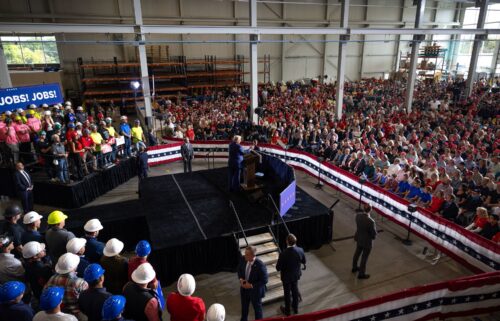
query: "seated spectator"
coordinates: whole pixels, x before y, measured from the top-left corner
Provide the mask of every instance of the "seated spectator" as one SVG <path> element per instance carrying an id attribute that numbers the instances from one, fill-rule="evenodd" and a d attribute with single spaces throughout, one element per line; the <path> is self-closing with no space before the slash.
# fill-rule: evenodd
<path id="1" fill-rule="evenodd" d="M 484 205 L 489 208 L 499 207 L 500 205 L 500 182 L 497 182 L 494 190 L 490 191 L 490 192 L 486 200 Z"/>
<path id="2" fill-rule="evenodd" d="M 456 202 L 456 197 L 453 195 L 445 195 L 444 198 L 444 202 L 439 212 L 443 217 L 444 218 L 450 221 L 455 222 L 456 222 L 459 212 L 459 208 Z"/>
<path id="3" fill-rule="evenodd" d="M 54 321 L 58 320 L 63 321 L 79 321 L 74 315 L 65 313 L 61 311 L 61 306 L 63 299 L 65 295 L 65 291 L 64 287 L 51 286 L 45 289 L 42 293 L 40 300 L 40 307 L 42 311 L 39 312 L 34 316 L 33 321 L 48 321 L 46 320 Z"/>
<path id="4" fill-rule="evenodd" d="M 55 273 L 48 281 L 45 286 L 45 289 L 56 287 L 62 287 L 64 290 L 62 301 L 62 311 L 73 315 L 80 320 L 85 320 L 85 318 L 82 314 L 78 304 L 79 295 L 88 288 L 88 284 L 84 279 L 77 277 L 76 270 L 80 261 L 77 255 L 70 253 L 64 253 L 59 259 L 55 267 Z M 43 307 L 44 294 L 42 293 L 40 305 L 45 310 Z"/>
<path id="5" fill-rule="evenodd" d="M 84 236 L 87 241 L 86 248 L 86 257 L 91 263 L 95 263 L 99 262 L 102 256 L 105 245 L 104 243 L 97 240 L 99 233 L 103 228 L 101 222 L 97 219 L 88 220 L 84 226 L 85 236 Z"/>
<path id="6" fill-rule="evenodd" d="M 25 214 L 23 218 L 23 223 L 25 227 L 25 230 L 21 236 L 21 243 L 23 246 L 27 243 L 31 241 L 35 241 L 40 243 L 44 243 L 44 236 L 37 231 L 41 225 L 41 219 L 44 217 L 36 212 L 32 211 Z"/>
<path id="7" fill-rule="evenodd" d="M 375 170 L 374 161 L 373 157 L 369 157 L 368 162 L 364 168 L 362 173 L 367 179 L 371 181 L 374 178 L 375 174 Z"/>
<path id="8" fill-rule="evenodd" d="M 471 220 L 476 208 L 482 206 L 482 200 L 480 194 L 480 188 L 476 188 L 471 191 L 471 195 L 467 197 L 466 201 L 460 209 L 459 216 L 457 219 L 460 225 L 464 226 L 467 225 L 470 220 Z"/>
<path id="9" fill-rule="evenodd" d="M 419 201 L 421 196 L 421 183 L 419 179 L 415 179 L 409 188 L 408 192 L 405 196 L 406 199 L 412 203 L 415 203 Z"/>
<path id="10" fill-rule="evenodd" d="M 488 224 L 485 224 L 481 231 L 479 232 L 479 236 L 480 235 L 487 239 L 491 240 L 500 230 L 498 223 L 500 217 L 496 214 L 490 214 L 489 217 Z"/>
<path id="11" fill-rule="evenodd" d="M 162 311 L 158 300 L 155 291 L 147 288 L 148 284 L 155 279 L 156 274 L 150 263 L 143 263 L 131 274 L 132 281 L 126 284 L 123 290 L 123 294 L 128 303 L 125 307 L 123 315 L 125 318 L 129 318 L 133 320 L 138 320 L 157 321 L 161 320 Z"/>
<path id="12" fill-rule="evenodd" d="M 106 277 L 104 285 L 111 294 L 118 294 L 122 293 L 123 287 L 128 281 L 128 259 L 120 255 L 120 254 L 124 247 L 124 243 L 115 238 L 111 238 L 107 243 L 103 251 L 103 255 L 100 260 L 100 264 L 106 272 Z"/>
<path id="13" fill-rule="evenodd" d="M 24 265 L 26 270 L 25 275 L 36 300 L 39 300 L 42 292 L 43 288 L 53 274 L 52 267 L 52 263 L 46 254 L 45 249 L 45 244 L 34 241 L 30 241 L 24 245 L 23 250 Z"/>
<path id="14" fill-rule="evenodd" d="M 84 272 L 84 280 L 89 284 L 89 288 L 81 293 L 78 301 L 80 309 L 87 317 L 89 321 L 98 321 L 102 320 L 102 311 L 105 301 L 113 295 L 105 290 L 104 285 L 104 269 L 99 264 L 93 263 L 86 268 Z"/>
<path id="15" fill-rule="evenodd" d="M 34 313 L 33 309 L 27 304 L 22 301 L 23 296 L 26 289 L 24 283 L 17 281 L 10 281 L 5 283 L 0 286 L 0 321 L 30 321 L 33 319 Z"/>
<path id="16" fill-rule="evenodd" d="M 399 182 L 395 191 L 394 192 L 400 196 L 402 197 L 406 197 L 406 196 L 410 191 L 411 184 L 408 182 L 408 174 L 404 174 L 403 178 L 404 179 Z"/>
<path id="17" fill-rule="evenodd" d="M 167 309 L 171 316 L 171 321 L 201 321 L 205 320 L 205 305 L 202 299 L 191 295 L 195 292 L 196 283 L 194 277 L 189 274 L 184 274 L 179 277 L 177 284 L 177 292 L 172 292 L 167 298 Z"/>
<path id="18" fill-rule="evenodd" d="M 425 186 L 425 187 L 421 189 L 420 198 L 418 204 L 420 206 L 425 208 L 426 207 L 430 205 L 432 201 L 432 188 L 429 186 Z"/>
<path id="19" fill-rule="evenodd" d="M 485 207 L 478 207 L 476 210 L 476 215 L 473 222 L 470 225 L 465 228 L 475 233 L 479 233 L 483 229 L 486 224 L 488 224 L 488 213 Z"/>
<path id="20" fill-rule="evenodd" d="M 76 271 L 79 278 L 83 278 L 85 269 L 90 265 L 90 263 L 84 255 L 85 251 L 86 239 L 82 238 L 76 238 L 76 237 L 70 240 L 69 240 L 66 246 L 67 252 L 70 253 L 74 254 L 78 256 L 80 260 Z"/>
<path id="21" fill-rule="evenodd" d="M 431 196 L 431 201 L 429 205 L 427 206 L 427 210 L 428 210 L 432 213 L 436 213 L 440 211 L 445 201 L 443 197 L 443 193 L 439 191 L 438 192 Z M 429 186 L 425 187 L 430 189 L 430 187 Z"/>

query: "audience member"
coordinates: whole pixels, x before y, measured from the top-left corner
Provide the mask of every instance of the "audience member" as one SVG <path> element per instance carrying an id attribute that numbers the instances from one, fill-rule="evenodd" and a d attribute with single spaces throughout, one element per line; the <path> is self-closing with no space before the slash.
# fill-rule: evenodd
<path id="1" fill-rule="evenodd" d="M 103 251 L 103 255 L 100 260 L 100 265 L 106 270 L 106 277 L 104 285 L 111 294 L 118 294 L 122 293 L 123 287 L 128 281 L 128 260 L 120 254 L 124 247 L 124 243 L 115 238 L 111 238 L 107 243 Z"/>
<path id="2" fill-rule="evenodd" d="M 171 321 L 201 321 L 205 320 L 205 305 L 202 299 L 191 295 L 195 292 L 196 283 L 194 277 L 189 274 L 182 274 L 177 281 L 177 292 L 172 292 L 167 298 L 167 309 L 171 317 Z"/>

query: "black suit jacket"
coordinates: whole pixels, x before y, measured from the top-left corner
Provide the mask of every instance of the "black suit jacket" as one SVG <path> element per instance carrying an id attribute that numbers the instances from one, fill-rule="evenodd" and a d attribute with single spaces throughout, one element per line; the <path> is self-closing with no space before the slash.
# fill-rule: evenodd
<path id="1" fill-rule="evenodd" d="M 358 245 L 365 248 L 371 248 L 373 240 L 376 238 L 377 233 L 375 225 L 375 221 L 369 216 L 365 213 L 358 213 L 355 218 L 356 222 L 357 228 L 354 238 Z"/>
<path id="2" fill-rule="evenodd" d="M 16 189 L 19 192 L 26 192 L 29 187 L 31 187 L 30 181 L 27 180 L 21 172 L 17 170 L 14 174 L 14 181 Z M 30 179 L 31 181 L 31 178 L 27 172 L 26 173 Z"/>
<path id="3" fill-rule="evenodd" d="M 266 289 L 266 285 L 268 282 L 268 274 L 267 269 L 264 263 L 260 259 L 256 258 L 253 263 L 251 269 L 247 282 L 249 282 L 254 287 L 250 289 L 246 289 L 239 287 L 242 294 L 250 295 L 257 298 L 261 298 L 265 296 Z M 245 275 L 247 262 L 243 258 L 240 262 L 238 269 L 238 279 L 245 279 Z"/>
<path id="4" fill-rule="evenodd" d="M 181 147 L 181 153 L 183 160 L 189 160 L 194 158 L 194 150 L 190 142 L 189 144 L 184 143 Z"/>
<path id="5" fill-rule="evenodd" d="M 281 279 L 283 283 L 295 282 L 299 280 L 301 276 L 301 264 L 306 264 L 306 260 L 304 252 L 302 248 L 295 246 L 291 246 L 293 247 L 289 247 L 279 254 L 279 258 L 276 265 L 276 270 L 281 272 Z"/>

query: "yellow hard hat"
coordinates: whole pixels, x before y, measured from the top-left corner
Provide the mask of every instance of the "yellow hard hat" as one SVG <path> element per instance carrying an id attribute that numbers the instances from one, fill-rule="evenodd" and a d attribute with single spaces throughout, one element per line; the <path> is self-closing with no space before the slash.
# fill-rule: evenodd
<path id="1" fill-rule="evenodd" d="M 48 217 L 48 224 L 51 225 L 58 224 L 68 218 L 63 212 L 56 210 L 52 212 L 51 212 Z"/>

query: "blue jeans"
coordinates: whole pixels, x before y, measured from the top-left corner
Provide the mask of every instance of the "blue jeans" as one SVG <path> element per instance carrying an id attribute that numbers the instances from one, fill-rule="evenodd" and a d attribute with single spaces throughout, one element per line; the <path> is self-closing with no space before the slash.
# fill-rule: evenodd
<path id="1" fill-rule="evenodd" d="M 124 150 L 125 156 L 131 156 L 131 138 L 129 138 L 125 136 L 124 138 L 125 144 L 124 144 L 125 146 Z"/>
<path id="2" fill-rule="evenodd" d="M 69 182 L 68 171 L 67 160 L 64 158 L 60 159 L 58 159 L 57 172 L 57 176 L 62 183 L 66 183 Z"/>

